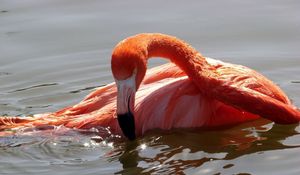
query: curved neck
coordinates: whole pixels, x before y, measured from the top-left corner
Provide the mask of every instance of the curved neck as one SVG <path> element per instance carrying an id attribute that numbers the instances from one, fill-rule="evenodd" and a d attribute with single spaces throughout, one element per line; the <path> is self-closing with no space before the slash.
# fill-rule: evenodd
<path id="1" fill-rule="evenodd" d="M 148 41 L 147 46 L 148 56 L 145 58 L 156 57 L 161 57 L 166 58 L 173 62 L 183 70 L 188 76 L 193 76 L 191 75 L 195 73 L 195 71 L 200 71 L 207 65 L 206 61 L 201 54 L 192 47 L 183 41 L 171 36 L 160 34 L 147 34 L 143 37 L 150 39 L 145 39 Z"/>
<path id="2" fill-rule="evenodd" d="M 209 65 L 201 54 L 195 49 L 188 44 L 181 40 L 175 37 L 167 35 L 156 33 L 146 33 L 144 34 L 139 34 L 124 40 L 118 45 L 128 44 L 126 48 L 131 48 L 131 51 L 135 52 L 137 56 L 140 55 L 138 59 L 142 59 L 145 61 L 152 57 L 160 57 L 168 59 L 174 63 L 181 69 L 194 81 L 201 81 L 201 76 L 199 76 L 199 73 L 206 69 Z"/>
<path id="3" fill-rule="evenodd" d="M 171 36 L 157 33 L 147 33 L 145 34 L 139 34 L 128 38 L 120 42 L 116 47 L 113 53 L 113 59 L 118 60 L 116 63 L 121 65 L 126 64 L 134 60 L 135 61 L 142 62 L 146 65 L 147 60 L 152 57 L 159 57 L 166 58 L 173 62 L 189 76 L 192 81 L 198 86 L 201 92 L 202 87 L 207 85 L 207 84 L 203 75 L 208 73 L 209 65 L 206 61 L 202 55 L 189 45 L 183 41 Z M 143 78 L 138 78 L 140 83 Z"/>

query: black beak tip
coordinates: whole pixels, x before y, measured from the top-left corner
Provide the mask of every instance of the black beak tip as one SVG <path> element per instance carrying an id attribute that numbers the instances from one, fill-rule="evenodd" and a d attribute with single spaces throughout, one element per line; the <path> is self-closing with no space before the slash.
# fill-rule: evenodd
<path id="1" fill-rule="evenodd" d="M 130 140 L 131 140 L 131 141 L 136 139 L 135 130 L 135 123 L 133 114 L 130 112 L 123 114 L 118 114 L 117 117 L 119 125 L 124 135 Z"/>

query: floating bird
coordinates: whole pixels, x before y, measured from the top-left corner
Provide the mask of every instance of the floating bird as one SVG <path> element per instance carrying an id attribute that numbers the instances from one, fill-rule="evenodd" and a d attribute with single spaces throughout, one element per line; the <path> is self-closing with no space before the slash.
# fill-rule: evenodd
<path id="1" fill-rule="evenodd" d="M 63 125 L 67 127 L 85 129 L 103 127 L 109 127 L 112 133 L 126 136 L 130 141 L 142 135 L 147 131 L 155 129 L 169 130 L 173 128 L 205 128 L 231 125 L 263 117 L 280 124 L 290 124 L 300 122 L 300 112 L 290 101 L 283 91 L 271 81 L 257 72 L 244 66 L 232 64 L 205 57 L 185 42 L 172 36 L 156 33 L 145 33 L 130 37 L 120 42 L 113 51 L 111 61 L 111 67 L 115 82 L 99 88 L 90 94 L 81 102 L 53 113 L 39 114 L 32 117 L 21 118 L 17 117 L 0 117 L 0 130 L 14 129 L 29 126 L 43 127 L 44 126 Z M 160 57 L 170 59 L 170 63 L 147 70 L 147 60 L 152 57 Z M 3 130 L 2 135 L 6 134 Z"/>

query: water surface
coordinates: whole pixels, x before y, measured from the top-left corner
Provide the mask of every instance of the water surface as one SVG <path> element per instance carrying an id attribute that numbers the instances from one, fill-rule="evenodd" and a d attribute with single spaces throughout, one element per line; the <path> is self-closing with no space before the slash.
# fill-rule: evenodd
<path id="1" fill-rule="evenodd" d="M 300 106 L 300 10 L 300 2 L 293 0 L 282 1 L 276 0 L 252 1 L 244 2 L 235 0 L 223 1 L 141 1 L 133 0 L 129 1 L 61 0 L 48 0 L 42 1 L 26 0 L 22 1 L 10 0 L 0 0 L 0 115 L 22 116 L 53 111 L 78 102 L 96 87 L 113 81 L 110 69 L 110 54 L 114 45 L 127 36 L 143 32 L 159 32 L 174 35 L 187 41 L 204 55 L 230 62 L 245 65 L 261 72 L 279 85 L 297 106 Z M 174 130 L 170 132 L 154 131 L 132 143 L 121 140 L 117 136 L 109 135 L 109 131 L 103 130 L 82 131 L 59 127 L 47 130 L 27 131 L 20 131 L 14 136 L 0 138 L 0 174 L 115 174 L 135 174 L 139 173 L 166 174 L 182 173 L 191 174 L 299 174 L 300 130 L 299 125 L 282 126 L 263 119 L 219 130 Z M 153 58 L 150 62 L 150 68 L 165 61 Z M 106 136 L 99 139 L 99 135 Z"/>

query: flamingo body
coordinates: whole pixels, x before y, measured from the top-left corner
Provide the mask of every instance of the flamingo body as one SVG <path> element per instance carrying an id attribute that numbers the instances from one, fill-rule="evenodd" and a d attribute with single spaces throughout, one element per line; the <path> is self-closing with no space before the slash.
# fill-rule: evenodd
<path id="1" fill-rule="evenodd" d="M 194 63 L 193 72 L 191 73 L 184 68 L 175 65 L 184 63 L 173 61 L 175 64 L 170 63 L 150 69 L 138 85 L 138 89 L 135 95 L 135 131 L 138 136 L 142 135 L 147 131 L 158 128 L 159 129 L 168 130 L 174 128 L 185 128 L 210 127 L 230 125 L 263 117 L 267 118 L 279 123 L 294 123 L 299 121 L 300 117 L 300 112 L 292 105 L 290 101 L 281 89 L 272 82 L 260 74 L 255 71 L 243 66 L 226 63 L 216 60 L 202 57 L 202 61 L 198 65 Z M 97 89 L 86 97 L 83 101 L 73 106 L 68 107 L 53 113 L 39 114 L 31 118 L 0 117 L 0 130 L 28 126 L 57 125 L 62 125 L 72 128 L 80 128 L 87 129 L 95 127 L 109 127 L 113 133 L 123 135 L 116 117 L 116 111 L 117 89 L 115 83 L 112 83 Z M 190 76 L 197 74 L 202 75 L 194 79 Z M 157 55 L 157 51 L 153 51 L 153 56 Z M 170 56 L 166 52 L 161 54 Z M 164 49 L 161 45 L 159 49 Z M 195 74 L 195 69 L 199 70 Z"/>
<path id="2" fill-rule="evenodd" d="M 235 124 L 250 120 L 257 119 L 259 116 L 234 108 L 216 100 L 201 95 L 197 88 L 181 70 L 172 63 L 169 63 L 149 70 L 139 90 L 136 95 L 136 117 L 137 135 L 142 135 L 147 131 L 154 129 L 159 129 L 168 130 L 174 128 L 187 128 L 210 127 L 229 125 Z M 51 125 L 63 125 L 67 127 L 74 128 L 87 129 L 101 127 L 110 127 L 111 131 L 116 134 L 122 134 L 121 130 L 117 122 L 115 114 L 117 90 L 114 83 L 107 85 L 99 88 L 90 94 L 82 101 L 78 104 L 65 108 L 54 113 L 37 114 L 32 118 L 19 118 L 14 122 L 14 118 L 2 117 L 2 122 L 1 129 L 17 127 Z M 212 59 L 206 59 L 213 63 L 216 61 Z M 9 118 L 11 122 L 7 122 Z"/>

